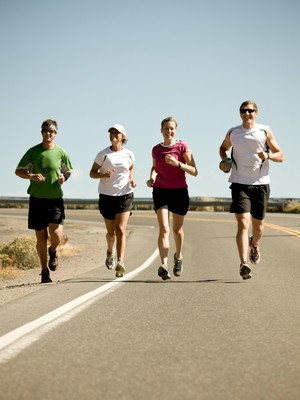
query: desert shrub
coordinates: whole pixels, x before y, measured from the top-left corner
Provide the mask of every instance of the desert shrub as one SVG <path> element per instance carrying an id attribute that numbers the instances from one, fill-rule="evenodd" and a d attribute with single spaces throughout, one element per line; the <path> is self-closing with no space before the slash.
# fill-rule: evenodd
<path id="1" fill-rule="evenodd" d="M 287 203 L 286 203 L 283 209 L 283 212 L 288 213 L 300 213 L 300 203 L 295 201 L 291 201 Z"/>
<path id="2" fill-rule="evenodd" d="M 12 243 L 5 244 L 0 247 L 0 259 L 2 268 L 15 266 L 14 267 L 22 270 L 35 268 L 39 266 L 39 260 L 36 249 L 36 239 L 32 237 L 28 237 L 17 237 Z"/>

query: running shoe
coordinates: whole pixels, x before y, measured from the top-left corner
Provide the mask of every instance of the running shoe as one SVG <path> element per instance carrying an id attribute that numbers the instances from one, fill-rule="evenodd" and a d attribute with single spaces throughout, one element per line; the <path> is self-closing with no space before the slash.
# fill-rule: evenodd
<path id="1" fill-rule="evenodd" d="M 111 253 L 107 251 L 106 260 L 105 259 L 105 264 L 107 268 L 107 269 L 112 270 L 115 266 L 114 253 L 114 249 L 112 253 Z"/>
<path id="2" fill-rule="evenodd" d="M 183 268 L 182 259 L 180 259 L 176 258 L 176 252 L 174 255 L 174 261 L 173 274 L 178 277 L 180 276 L 183 270 Z"/>
<path id="3" fill-rule="evenodd" d="M 251 277 L 251 269 L 247 263 L 245 262 L 244 262 L 240 264 L 240 274 L 241 276 L 244 280 L 252 278 Z"/>
<path id="4" fill-rule="evenodd" d="M 50 272 L 48 268 L 47 268 L 41 271 L 41 283 L 51 283 L 52 281 L 50 277 Z"/>
<path id="5" fill-rule="evenodd" d="M 50 259 L 49 258 L 48 266 L 51 271 L 56 271 L 58 267 L 58 258 L 57 253 L 56 251 L 52 252 L 49 247 L 48 251 Z"/>
<path id="6" fill-rule="evenodd" d="M 164 264 L 160 266 L 158 270 L 158 274 L 162 279 L 163 280 L 167 280 L 172 278 L 170 277 L 168 267 Z"/>
<path id="7" fill-rule="evenodd" d="M 122 261 L 118 261 L 116 268 L 115 267 L 116 273 L 116 277 L 123 277 L 123 276 L 125 272 L 125 267 L 123 262 Z"/>
<path id="8" fill-rule="evenodd" d="M 260 256 L 259 245 L 255 246 L 252 244 L 253 240 L 253 237 L 251 236 L 250 235 L 249 240 L 250 251 L 249 258 L 251 263 L 254 264 L 258 264 L 260 261 Z"/>

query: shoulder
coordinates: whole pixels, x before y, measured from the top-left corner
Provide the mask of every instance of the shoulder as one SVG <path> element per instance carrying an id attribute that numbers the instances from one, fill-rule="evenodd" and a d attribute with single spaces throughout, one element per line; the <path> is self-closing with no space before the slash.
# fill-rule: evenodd
<path id="1" fill-rule="evenodd" d="M 66 151 L 63 147 L 57 144 L 56 143 L 54 149 L 58 151 L 63 152 L 65 153 Z"/>
<path id="2" fill-rule="evenodd" d="M 159 143 L 155 145 L 152 149 L 152 154 L 158 153 L 160 151 L 162 151 L 160 150 L 164 148 L 163 147 L 161 143 Z"/>
<path id="3" fill-rule="evenodd" d="M 124 151 L 130 158 L 134 159 L 134 155 L 133 151 L 130 150 L 126 148 L 123 149 Z"/>
<path id="4" fill-rule="evenodd" d="M 107 147 L 103 149 L 99 151 L 98 150 L 97 157 L 98 157 L 101 156 L 99 157 L 106 155 L 113 152 L 111 151 L 110 147 Z"/>
<path id="5" fill-rule="evenodd" d="M 186 151 L 191 150 L 189 145 L 186 141 L 179 139 L 176 143 L 175 145 L 184 151 Z"/>
<path id="6" fill-rule="evenodd" d="M 65 157 L 69 157 L 68 156 L 67 152 L 62 146 L 55 144 L 55 146 L 54 150 L 58 153 Z"/>
<path id="7" fill-rule="evenodd" d="M 267 125 L 263 124 L 256 124 L 255 126 L 257 130 L 264 131 L 269 131 L 270 129 L 271 128 Z"/>
<path id="8" fill-rule="evenodd" d="M 162 143 L 159 143 L 155 145 L 152 150 L 157 149 L 162 147 Z"/>
<path id="9" fill-rule="evenodd" d="M 228 135 L 230 136 L 233 132 L 237 132 L 241 130 L 242 129 L 242 125 L 241 124 L 230 128 L 227 132 Z"/>

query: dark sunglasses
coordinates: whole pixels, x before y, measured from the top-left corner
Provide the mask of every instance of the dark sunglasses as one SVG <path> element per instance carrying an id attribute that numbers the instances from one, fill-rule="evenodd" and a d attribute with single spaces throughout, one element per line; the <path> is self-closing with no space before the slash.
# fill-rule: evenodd
<path id="1" fill-rule="evenodd" d="M 57 130 L 47 128 L 43 128 L 42 131 L 42 133 L 47 133 L 48 132 L 52 134 L 57 132 L 55 131 Z"/>
<path id="2" fill-rule="evenodd" d="M 247 112 L 251 114 L 255 112 L 257 110 L 251 109 L 242 109 L 241 108 L 240 113 L 245 114 Z"/>

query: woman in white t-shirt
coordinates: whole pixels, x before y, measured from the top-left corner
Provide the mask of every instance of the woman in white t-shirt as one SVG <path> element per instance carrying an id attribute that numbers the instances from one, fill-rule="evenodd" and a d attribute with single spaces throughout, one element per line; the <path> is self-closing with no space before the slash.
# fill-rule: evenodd
<path id="1" fill-rule="evenodd" d="M 115 124 L 108 130 L 110 139 L 111 145 L 98 153 L 90 171 L 90 178 L 99 179 L 98 191 L 99 193 L 99 210 L 104 219 L 106 227 L 107 252 L 105 264 L 108 269 L 116 269 L 116 277 L 122 277 L 125 272 L 124 262 L 126 246 L 126 229 L 128 221 L 133 205 L 133 189 L 136 185 L 134 178 L 134 164 L 135 158 L 133 152 L 122 147 L 127 141 L 126 130 L 121 124 Z M 115 242 L 116 243 L 117 265 L 115 262 Z"/>

